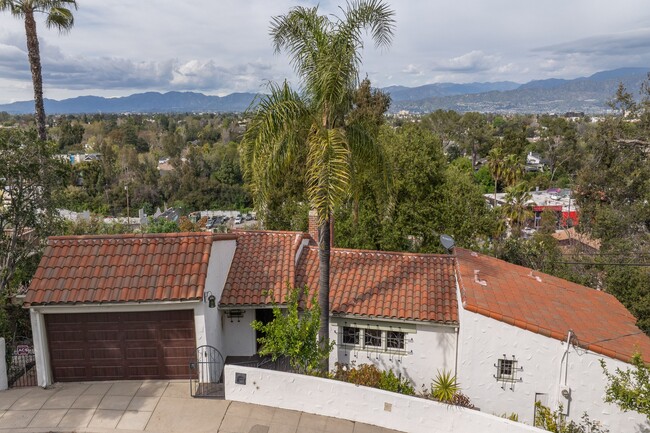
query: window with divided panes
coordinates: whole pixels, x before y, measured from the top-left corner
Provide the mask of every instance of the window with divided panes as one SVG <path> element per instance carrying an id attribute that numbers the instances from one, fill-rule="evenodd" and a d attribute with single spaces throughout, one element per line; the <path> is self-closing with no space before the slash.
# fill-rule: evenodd
<path id="1" fill-rule="evenodd" d="M 388 331 L 377 329 L 368 329 L 349 326 L 343 326 L 341 340 L 343 345 L 353 346 L 369 350 L 397 351 L 401 351 L 405 350 L 405 339 L 406 333 L 398 331 Z"/>

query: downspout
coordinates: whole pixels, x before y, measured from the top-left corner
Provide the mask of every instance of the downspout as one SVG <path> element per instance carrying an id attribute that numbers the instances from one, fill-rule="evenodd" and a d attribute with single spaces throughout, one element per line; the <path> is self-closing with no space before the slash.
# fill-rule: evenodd
<path id="1" fill-rule="evenodd" d="M 560 362 L 560 368 L 558 380 L 559 380 L 558 384 L 557 395 L 556 395 L 558 407 L 560 402 L 562 386 L 566 386 L 567 382 L 568 370 L 568 355 L 570 348 L 570 344 L 573 336 L 575 336 L 572 330 L 569 330 L 567 335 L 566 348 Z M 562 380 L 563 365 L 566 359 L 566 367 L 564 373 L 564 380 Z"/>
<path id="2" fill-rule="evenodd" d="M 457 379 L 458 375 L 458 361 L 459 341 L 459 327 L 458 325 L 455 329 L 456 337 L 455 357 L 454 368 L 454 375 Z"/>

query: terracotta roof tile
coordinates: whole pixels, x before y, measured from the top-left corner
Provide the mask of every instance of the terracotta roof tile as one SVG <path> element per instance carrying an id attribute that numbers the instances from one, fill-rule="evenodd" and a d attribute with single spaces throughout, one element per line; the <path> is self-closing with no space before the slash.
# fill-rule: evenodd
<path id="1" fill-rule="evenodd" d="M 333 249 L 331 253 L 331 278 L 330 305 L 332 313 L 361 315 L 387 318 L 454 323 L 458 322 L 454 264 L 453 259 L 447 256 Z M 252 232 L 238 232 L 237 247 L 221 299 L 220 306 L 269 305 L 272 299 L 264 295 L 272 290 L 276 304 L 285 302 L 287 282 L 293 286 L 309 286 L 314 294 L 318 289 L 318 248 L 313 246 L 304 246 L 296 268 L 294 261 L 302 240 L 307 239 L 303 233 L 293 232 L 256 231 Z"/>
<path id="2" fill-rule="evenodd" d="M 375 251 L 334 249 L 331 252 L 330 307 L 331 313 L 359 315 L 381 318 L 437 322 L 454 324 L 458 322 L 455 278 L 453 270 L 454 262 L 450 256 L 422 254 L 390 253 Z M 313 294 L 317 293 L 319 268 L 318 247 L 310 246 L 304 249 L 299 261 L 296 282 L 297 287 L 307 285 Z"/>
<path id="3" fill-rule="evenodd" d="M 224 306 L 257 305 L 265 305 L 271 303 L 271 298 L 266 294 L 273 293 L 273 300 L 277 303 L 283 302 L 287 293 L 287 284 L 293 286 L 295 282 L 295 258 L 299 247 L 305 235 L 299 232 L 263 231 L 236 231 L 237 246 L 220 301 L 220 305 Z"/>
<path id="4" fill-rule="evenodd" d="M 213 240 L 229 237 L 202 233 L 175 233 L 171 234 L 144 234 L 53 237 L 49 238 L 44 254 L 26 295 L 25 304 L 30 305 L 147 301 L 188 300 L 202 299 L 208 264 Z"/>
<path id="5" fill-rule="evenodd" d="M 636 318 L 612 295 L 491 257 L 456 248 L 458 275 L 463 305 L 468 310 L 559 340 L 566 340 L 569 329 L 574 332 L 581 347 L 628 362 L 635 351 L 640 351 L 646 360 L 650 358 L 650 339 L 636 325 Z M 477 284 L 476 279 L 484 281 L 486 285 Z"/>

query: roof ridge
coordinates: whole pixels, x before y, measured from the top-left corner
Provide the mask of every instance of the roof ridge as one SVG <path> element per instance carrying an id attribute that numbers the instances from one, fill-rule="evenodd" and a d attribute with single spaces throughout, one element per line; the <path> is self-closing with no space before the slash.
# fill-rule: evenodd
<path id="1" fill-rule="evenodd" d="M 129 239 L 152 238 L 169 238 L 192 237 L 209 237 L 224 236 L 221 234 L 216 234 L 209 232 L 175 232 L 171 233 L 134 233 L 112 234 L 73 235 L 53 236 L 48 237 L 48 240 L 79 240 L 102 239 Z"/>
<path id="2" fill-rule="evenodd" d="M 521 270 L 532 272 L 544 280 L 548 284 L 560 289 L 569 290 L 576 288 L 591 290 L 600 293 L 618 301 L 616 297 L 610 293 L 594 288 L 589 287 L 566 279 L 524 266 L 509 262 L 505 260 L 485 254 L 462 248 L 456 248 L 468 253 L 473 257 L 477 258 L 481 256 L 490 260 L 496 260 L 500 262 L 505 263 L 510 266 L 515 267 Z M 568 284 L 566 285 L 558 284 L 559 280 Z M 457 260 L 462 260 L 465 258 L 461 257 L 455 256 Z"/>
<path id="3" fill-rule="evenodd" d="M 300 231 L 265 230 L 233 229 L 232 233 L 241 234 L 253 234 L 251 235 L 260 234 L 264 234 L 273 235 L 277 234 L 286 235 L 295 235 L 297 234 L 302 236 L 303 238 L 308 235 L 307 233 Z"/>
<path id="4" fill-rule="evenodd" d="M 449 255 L 445 254 L 425 253 L 401 252 L 392 251 L 372 250 L 361 249 L 343 248 L 338 248 L 331 248 L 331 253 L 366 253 L 387 255 L 396 256 L 403 256 L 421 258 L 435 258 L 448 259 L 453 260 L 454 256 Z M 319 247 L 315 245 L 307 245 L 306 248 L 312 249 L 316 249 Z"/>

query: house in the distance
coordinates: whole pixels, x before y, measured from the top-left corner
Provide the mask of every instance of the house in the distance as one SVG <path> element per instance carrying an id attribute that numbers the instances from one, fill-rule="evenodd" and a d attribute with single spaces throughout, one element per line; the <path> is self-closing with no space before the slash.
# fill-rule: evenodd
<path id="1" fill-rule="evenodd" d="M 584 411 L 605 423 L 611 431 L 644 431 L 650 428 L 644 416 L 619 411 L 615 406 L 603 403 L 605 380 L 598 360 L 604 359 L 611 369 L 624 368 L 636 349 L 650 359 L 650 339 L 636 327 L 635 320 L 613 296 L 460 248 L 452 255 L 414 254 L 332 248 L 331 258 L 330 335 L 336 346 L 329 363 L 371 363 L 410 379 L 416 388 L 429 387 L 438 371 L 450 371 L 458 376 L 463 391 L 484 413 L 517 413 L 520 420 L 532 424 L 536 400 L 555 408 L 561 403 L 569 419 L 579 421 Z M 209 344 L 230 360 L 251 359 L 258 351 L 256 332 L 249 326 L 253 320 L 270 321 L 273 304 L 284 305 L 289 286 L 308 286 L 314 294 L 318 288 L 318 249 L 312 235 L 298 232 L 238 231 L 223 235 L 196 233 L 65 237 L 51 238 L 24 302 L 31 309 L 39 382 L 42 386 L 58 381 L 160 378 L 186 378 L 197 347 Z"/>

